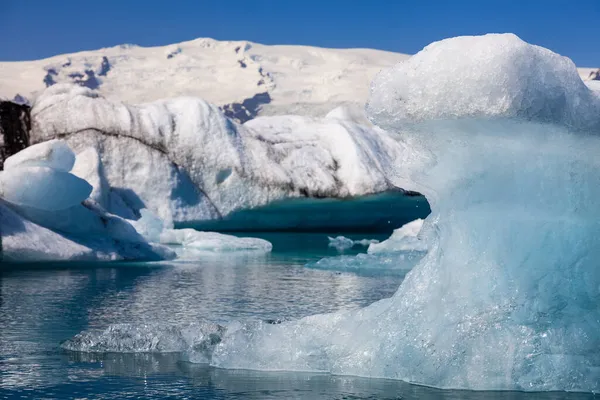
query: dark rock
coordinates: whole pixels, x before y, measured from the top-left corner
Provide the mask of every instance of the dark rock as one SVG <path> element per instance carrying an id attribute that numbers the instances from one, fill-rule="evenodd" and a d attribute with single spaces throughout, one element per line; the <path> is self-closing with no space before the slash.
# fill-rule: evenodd
<path id="1" fill-rule="evenodd" d="M 111 66 L 109 61 L 107 57 L 103 55 L 100 69 L 99 73 L 98 71 L 98 76 L 106 76 L 111 69 Z"/>
<path id="2" fill-rule="evenodd" d="M 30 107 L 26 105 L 22 105 L 8 101 L 0 101 L 0 170 L 3 170 L 3 165 L 5 159 L 29 146 L 31 125 L 30 112 Z"/>
<path id="3" fill-rule="evenodd" d="M 244 100 L 240 103 L 233 103 L 222 106 L 221 109 L 226 116 L 240 123 L 243 123 L 256 117 L 262 106 L 271 102 L 271 98 L 268 92 L 259 93 L 250 98 Z"/>

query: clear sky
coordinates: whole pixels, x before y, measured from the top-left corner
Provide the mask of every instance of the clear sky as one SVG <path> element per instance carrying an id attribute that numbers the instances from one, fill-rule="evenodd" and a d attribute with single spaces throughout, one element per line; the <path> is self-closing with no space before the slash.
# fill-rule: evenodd
<path id="1" fill-rule="evenodd" d="M 0 0 L 0 60 L 23 60 L 43 58 L 58 54 L 131 43 L 146 46 L 171 44 L 200 37 L 210 37 L 221 40 L 247 40 L 267 44 L 299 44 L 339 48 L 358 47 L 375 48 L 413 54 L 432 41 L 452 36 L 493 32 L 513 32 L 528 42 L 541 45 L 573 59 L 578 66 L 600 67 L 600 0 L 425 0 L 143 0 L 53 0 Z"/>

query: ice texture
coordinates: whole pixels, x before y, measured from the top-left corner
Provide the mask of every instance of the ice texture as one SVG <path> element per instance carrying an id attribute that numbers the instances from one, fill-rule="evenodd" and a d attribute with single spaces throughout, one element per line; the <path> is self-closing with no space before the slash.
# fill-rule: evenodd
<path id="1" fill-rule="evenodd" d="M 63 210 L 79 204 L 89 196 L 92 191 L 92 187 L 86 181 L 66 172 L 45 167 L 20 167 L 15 169 L 0 171 L 0 197 L 6 201 L 15 204 L 42 210 L 51 211 Z"/>
<path id="2" fill-rule="evenodd" d="M 60 171 L 66 172 L 70 172 L 75 162 L 75 155 L 68 145 L 62 140 L 50 140 L 50 141 L 29 147 L 6 159 L 4 163 L 4 170 L 11 170 L 24 167 L 46 167 Z"/>
<path id="3" fill-rule="evenodd" d="M 106 212 L 100 203 L 103 189 L 102 165 L 96 154 L 88 152 L 79 157 L 73 171 L 94 182 L 94 188 L 85 180 L 65 171 L 73 167 L 74 155 L 64 141 L 51 141 L 32 146 L 13 156 L 10 169 L 0 172 L 0 212 L 2 220 L 0 227 L 0 250 L 3 259 L 11 261 L 78 261 L 141 260 L 154 261 L 174 258 L 176 253 L 164 246 L 149 243 L 124 219 Z M 87 197 L 97 188 L 101 188 L 92 199 Z"/>
<path id="4" fill-rule="evenodd" d="M 195 222 L 221 219 L 235 212 L 272 204 L 281 200 L 303 198 L 346 198 L 397 190 L 396 186 L 388 179 L 389 171 L 406 150 L 402 144 L 380 129 L 362 126 L 346 119 L 328 118 L 315 119 L 296 116 L 260 117 L 240 125 L 225 117 L 217 107 L 197 98 L 177 98 L 133 106 L 105 99 L 94 91 L 83 87 L 57 84 L 44 91 L 36 100 L 32 110 L 32 141 L 36 143 L 63 137 L 78 154 L 91 147 L 97 151 L 103 164 L 104 174 L 112 194 L 107 211 L 129 218 L 133 215 L 139 218 L 139 210 L 147 208 L 166 221 L 189 225 Z"/>
<path id="5" fill-rule="evenodd" d="M 87 353 L 183 353 L 184 358 L 196 363 L 208 363 L 215 345 L 219 343 L 226 328 L 219 325 L 207 322 L 199 322 L 182 326 L 166 325 L 157 323 L 140 325 L 124 324 L 116 324 L 108 326 L 105 330 L 93 330 L 85 331 L 76 335 L 72 338 L 61 343 L 62 348 L 69 351 Z"/>
<path id="6" fill-rule="evenodd" d="M 403 251 L 400 253 L 388 254 L 384 253 L 370 254 L 360 253 L 356 255 L 343 255 L 323 258 L 317 261 L 306 264 L 307 268 L 353 273 L 358 275 L 367 276 L 379 276 L 383 275 L 396 276 L 404 276 L 423 258 L 426 253 L 422 251 Z"/>
<path id="7" fill-rule="evenodd" d="M 381 73 L 373 82 L 367 112 L 374 123 L 397 133 L 414 151 L 405 155 L 400 177 L 409 189 L 421 190 L 431 202 L 432 210 L 420 234 L 430 244 L 427 256 L 409 273 L 394 296 L 357 311 L 308 317 L 297 321 L 241 329 L 226 335 L 213 353 L 213 366 L 269 370 L 305 370 L 397 379 L 444 388 L 518 390 L 533 391 L 558 390 L 600 392 L 600 245 L 599 201 L 600 104 L 597 96 L 582 83 L 572 62 L 548 50 L 524 42 L 512 34 L 454 38 L 434 43 L 407 61 Z"/>
<path id="8" fill-rule="evenodd" d="M 405 251 L 410 251 L 427 252 L 427 247 L 426 242 L 418 237 L 420 231 L 421 231 L 424 221 L 423 219 L 417 219 L 410 222 L 397 229 L 396 228 L 390 237 L 384 241 L 370 244 L 368 248 L 368 253 L 372 254 L 379 253 L 385 253 Z"/>

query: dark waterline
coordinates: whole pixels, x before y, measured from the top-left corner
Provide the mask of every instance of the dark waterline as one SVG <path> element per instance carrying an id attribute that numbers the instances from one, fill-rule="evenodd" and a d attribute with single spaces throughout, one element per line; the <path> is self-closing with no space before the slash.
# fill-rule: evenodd
<path id="1" fill-rule="evenodd" d="M 585 394 L 445 391 L 407 384 L 399 381 L 300 373 L 272 373 L 226 370 L 182 362 L 178 354 L 86 354 L 65 352 L 59 348 L 60 342 L 86 329 L 102 329 L 113 323 L 158 323 L 175 325 L 204 320 L 222 323 L 234 320 L 273 319 L 293 319 L 312 314 L 357 308 L 393 294 L 402 280 L 400 276 L 365 276 L 308 269 L 304 264 L 327 255 L 336 255 L 337 251 L 327 247 L 327 234 L 263 234 L 274 243 L 275 252 L 271 255 L 225 255 L 209 257 L 200 262 L 176 265 L 162 264 L 86 264 L 74 263 L 34 264 L 0 264 L 0 398 L 134 398 L 273 399 L 286 398 L 309 399 L 383 399 L 387 398 L 432 399 L 531 399 L 594 398 Z M 353 235 L 355 240 L 374 235 Z M 356 248 L 346 254 L 351 254 L 364 249 Z"/>

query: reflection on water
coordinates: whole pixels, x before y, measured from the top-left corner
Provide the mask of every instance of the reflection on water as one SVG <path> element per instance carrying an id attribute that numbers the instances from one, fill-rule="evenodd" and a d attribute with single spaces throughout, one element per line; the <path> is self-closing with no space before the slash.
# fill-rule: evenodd
<path id="1" fill-rule="evenodd" d="M 208 256 L 200 262 L 184 264 L 92 264 L 16 265 L 0 264 L 0 398 L 140 398 L 238 398 L 249 399 L 290 398 L 307 399 L 330 398 L 476 398 L 515 399 L 528 398 L 553 399 L 564 398 L 561 394 L 479 393 L 433 390 L 396 381 L 295 373 L 266 373 L 222 370 L 181 362 L 179 354 L 101 354 L 91 355 L 67 353 L 58 348 L 59 343 L 86 329 L 103 328 L 114 323 L 152 323 L 182 324 L 205 320 L 221 323 L 233 320 L 298 318 L 306 315 L 360 307 L 394 293 L 402 278 L 391 276 L 362 276 L 303 268 L 306 262 L 337 253 L 329 248 L 326 235 L 301 235 L 288 237 L 289 242 L 274 243 L 276 251 L 274 255 Z M 572 398 L 591 398 L 588 394 Z"/>

